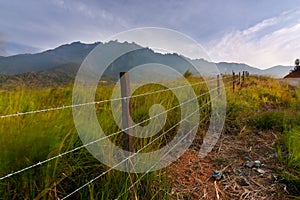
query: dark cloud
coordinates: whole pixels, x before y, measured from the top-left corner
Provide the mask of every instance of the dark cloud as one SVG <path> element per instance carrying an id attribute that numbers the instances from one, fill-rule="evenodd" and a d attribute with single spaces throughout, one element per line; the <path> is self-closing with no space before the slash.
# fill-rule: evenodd
<path id="1" fill-rule="evenodd" d="M 155 26 L 169 28 L 177 30 L 189 35 L 200 42 L 204 42 L 220 38 L 226 33 L 232 30 L 239 30 L 248 28 L 264 19 L 276 16 L 284 11 L 288 10 L 295 7 L 295 1 L 290 0 L 282 1 L 269 1 L 265 0 L 259 1 L 251 1 L 229 0 L 225 3 L 221 0 L 205 1 L 192 0 L 184 1 L 178 1 L 168 0 L 162 1 L 156 0 L 152 1 L 126 0 L 111 1 L 109 0 L 92 0 L 88 1 L 72 0 L 57 0 L 41 1 L 31 0 L 25 1 L 11 0 L 11 1 L 0 1 L 0 24 L 1 30 L 7 37 L 6 39 L 11 42 L 23 44 L 29 46 L 39 47 L 43 49 L 52 48 L 61 44 L 79 40 L 85 42 L 92 42 L 101 40 L 119 32 L 138 27 L 149 26 Z"/>

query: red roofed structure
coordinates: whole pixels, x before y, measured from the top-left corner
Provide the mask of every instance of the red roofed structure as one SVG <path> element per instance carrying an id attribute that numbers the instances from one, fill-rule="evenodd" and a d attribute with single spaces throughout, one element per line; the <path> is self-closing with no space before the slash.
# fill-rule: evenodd
<path id="1" fill-rule="evenodd" d="M 287 82 L 288 84 L 293 86 L 300 87 L 300 68 L 299 63 L 300 63 L 299 59 L 296 59 L 295 63 L 295 67 L 289 74 L 284 77 L 284 78 Z"/>
<path id="2" fill-rule="evenodd" d="M 296 59 L 295 63 L 295 67 L 289 74 L 284 77 L 285 78 L 300 78 L 300 65 L 299 67 L 300 60 L 298 59 Z"/>

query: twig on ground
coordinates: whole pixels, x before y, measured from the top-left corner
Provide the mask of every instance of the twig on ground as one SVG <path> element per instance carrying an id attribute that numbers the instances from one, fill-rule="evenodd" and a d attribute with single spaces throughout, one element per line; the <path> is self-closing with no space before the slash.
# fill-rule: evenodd
<path id="1" fill-rule="evenodd" d="M 217 183 L 218 182 L 214 181 L 215 190 L 216 192 L 216 196 L 218 200 L 220 199 L 218 189 Z"/>

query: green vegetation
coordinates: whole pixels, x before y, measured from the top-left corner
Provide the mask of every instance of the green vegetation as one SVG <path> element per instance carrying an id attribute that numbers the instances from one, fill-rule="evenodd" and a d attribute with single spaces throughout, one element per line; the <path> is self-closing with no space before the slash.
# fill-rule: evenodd
<path id="1" fill-rule="evenodd" d="M 31 114 L 14 117 L 2 118 L 0 122 L 0 132 L 1 136 L 0 143 L 1 148 L 0 159 L 0 177 L 27 167 L 71 150 L 82 145 L 81 141 L 75 128 L 71 108 Z M 110 168 L 102 164 L 91 155 L 84 147 L 71 153 L 52 160 L 0 181 L 0 199 L 51 199 L 62 198 L 88 182 Z M 135 196 L 140 199 L 166 199 L 171 189 L 164 171 L 156 171 L 143 176 L 143 174 L 130 174 L 112 170 L 106 174 L 74 194 L 71 199 L 115 199 L 122 193 L 121 199 L 127 199 L 131 196 Z M 62 88 L 48 89 L 17 89 L 13 91 L 2 91 L 0 97 L 0 115 L 43 109 L 72 104 L 72 86 Z M 162 104 L 166 110 L 179 104 L 172 91 L 165 92 L 132 98 L 130 105 L 133 119 L 137 123 L 149 118 L 148 110 L 153 104 Z M 120 130 L 115 123 L 111 111 L 110 102 L 95 105 L 99 122 L 107 135 L 111 134 Z M 172 126 L 180 121 L 180 107 L 168 111 L 166 124 L 158 135 L 162 134 Z M 107 85 L 99 86 L 96 95 L 96 100 L 110 99 L 113 86 Z M 147 147 L 146 151 L 152 151 L 167 143 L 172 137 L 173 132 L 167 134 Z M 141 87 L 136 90 L 134 95 L 164 89 L 162 86 L 153 84 Z M 145 139 L 135 139 L 134 149 L 139 149 L 156 138 L 157 136 Z M 121 133 L 110 138 L 112 142 L 121 145 Z M 205 86 L 198 85 L 194 87 L 199 92 L 207 90 Z M 137 182 L 132 190 L 127 189 L 135 182 Z M 198 81 L 198 79 L 191 79 L 192 83 Z"/>
<path id="2" fill-rule="evenodd" d="M 227 116 L 224 130 L 225 134 L 239 134 L 245 126 L 248 137 L 259 132 L 271 131 L 278 136 L 277 143 L 278 160 L 284 169 L 277 174 L 290 186 L 297 189 L 300 185 L 300 90 L 292 88 L 273 79 L 264 77 L 248 77 L 243 86 L 237 86 L 234 94 L 228 85 L 227 90 Z M 73 149 L 82 145 L 74 125 L 71 109 L 59 110 L 0 119 L 0 164 L 0 177 Z M 84 147 L 78 150 L 0 181 L 0 199 L 51 199 L 62 198 L 99 175 L 109 169 L 93 157 Z M 121 194 L 120 199 L 128 199 L 133 196 L 139 199 L 167 199 L 171 191 L 170 181 L 163 170 L 152 172 L 139 179 L 144 174 L 130 174 L 112 170 L 103 176 L 74 194 L 70 199 L 115 199 Z M 72 86 L 58 88 L 31 89 L 21 88 L 11 91 L 2 91 L 0 97 L 0 115 L 48 108 L 72 104 Z M 175 96 L 170 91 L 135 98 L 131 100 L 131 114 L 135 122 L 137 123 L 149 118 L 149 108 L 154 104 L 162 104 L 166 110 L 179 104 Z M 96 105 L 98 120 L 107 134 L 113 133 L 120 130 L 115 123 L 110 108 L 110 102 Z M 175 109 L 168 113 L 166 124 L 159 134 L 163 133 L 180 120 L 180 109 Z M 96 96 L 96 100 L 111 99 L 112 85 L 105 86 L 99 86 Z M 172 137 L 174 131 L 148 147 L 146 151 L 152 151 L 165 145 Z M 162 86 L 153 84 L 139 88 L 134 94 L 139 94 L 164 89 Z M 147 139 L 136 139 L 134 146 L 138 149 L 158 136 Z M 205 85 L 198 85 L 193 87 L 198 95 L 207 91 Z M 118 134 L 110 139 L 119 146 L 122 134 Z M 207 101 L 208 95 L 199 99 L 200 105 Z M 202 81 L 197 78 L 189 77 L 190 83 Z M 209 109 L 203 108 L 200 114 L 209 114 Z M 201 129 L 205 129 L 209 121 L 207 120 L 202 124 Z M 132 190 L 128 191 L 129 186 L 138 181 Z M 204 130 L 198 130 L 199 134 Z"/>
<path id="3" fill-rule="evenodd" d="M 192 74 L 190 71 L 190 70 L 188 70 L 182 75 L 186 78 L 188 78 L 193 75 Z"/>
<path id="4" fill-rule="evenodd" d="M 300 89 L 290 87 L 286 83 L 267 77 L 249 77 L 244 88 L 240 89 L 233 94 L 229 94 L 227 97 L 228 102 L 227 117 L 227 122 L 225 126 L 225 131 L 235 134 L 239 134 L 243 127 L 247 127 L 244 131 L 250 138 L 252 134 L 258 133 L 262 134 L 267 131 L 270 131 L 277 136 L 276 144 L 277 148 L 278 160 L 284 169 L 277 172 L 281 180 L 285 184 L 290 195 L 300 195 L 300 127 Z"/>

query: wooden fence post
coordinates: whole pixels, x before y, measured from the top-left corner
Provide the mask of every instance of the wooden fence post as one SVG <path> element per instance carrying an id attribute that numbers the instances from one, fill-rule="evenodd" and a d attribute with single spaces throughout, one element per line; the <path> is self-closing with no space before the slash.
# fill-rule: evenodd
<path id="1" fill-rule="evenodd" d="M 233 78 L 232 89 L 234 93 L 235 87 L 235 73 L 236 72 L 232 71 L 232 80 Z"/>
<path id="2" fill-rule="evenodd" d="M 238 77 L 238 85 L 241 85 L 241 72 L 239 72 Z"/>
<path id="3" fill-rule="evenodd" d="M 130 116 L 129 104 L 130 100 L 129 95 L 130 97 L 130 83 L 129 74 L 126 72 L 120 72 L 120 83 L 121 87 L 122 107 L 122 128 L 123 130 L 126 129 L 126 133 L 123 133 L 123 149 L 128 151 L 132 151 L 132 153 L 134 149 L 133 146 L 133 139 L 131 135 L 130 137 L 130 134 L 132 131 L 131 127 L 129 130 L 128 128 L 132 126 L 132 122 Z"/>
<path id="4" fill-rule="evenodd" d="M 123 135 L 123 149 L 128 151 L 133 152 L 135 151 L 133 146 L 134 142 L 133 138 L 130 134 L 132 133 L 132 123 L 130 115 L 130 81 L 129 74 L 126 72 L 120 72 L 120 77 L 121 93 L 122 101 L 121 99 L 122 105 L 122 130 L 126 129 L 126 133 L 124 130 Z M 130 188 L 129 193 L 129 198 L 132 199 L 136 199 L 134 188 Z M 130 168 L 128 167 L 132 164 L 129 158 L 125 163 L 125 165 L 128 171 Z M 132 178 L 130 174 L 128 174 L 130 180 L 133 185 L 133 176 Z"/>
<path id="5" fill-rule="evenodd" d="M 218 73 L 217 78 L 217 86 L 218 90 L 217 88 L 218 92 L 218 97 L 220 98 L 221 93 L 220 88 L 220 76 Z"/>
<path id="6" fill-rule="evenodd" d="M 243 71 L 242 76 L 242 85 L 244 85 L 245 79 L 245 71 Z"/>

